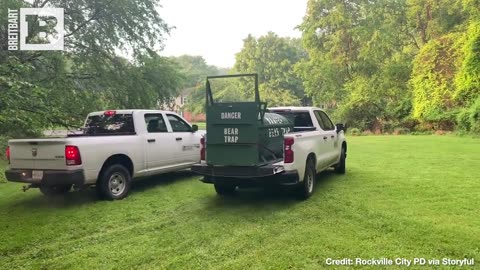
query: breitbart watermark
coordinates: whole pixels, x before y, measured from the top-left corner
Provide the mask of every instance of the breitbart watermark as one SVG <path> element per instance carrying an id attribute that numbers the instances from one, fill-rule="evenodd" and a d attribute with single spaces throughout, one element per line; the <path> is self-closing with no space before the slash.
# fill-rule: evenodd
<path id="1" fill-rule="evenodd" d="M 462 267 L 467 266 L 471 266 L 475 265 L 474 258 L 455 259 L 447 258 L 436 259 L 436 258 L 429 259 L 423 258 L 414 258 L 410 259 L 404 258 L 396 258 L 392 259 L 388 258 L 370 258 L 366 259 L 362 258 L 342 258 L 338 259 L 328 258 L 325 260 L 325 264 L 331 266 L 373 266 L 377 267 L 386 266 L 400 266 L 404 267 L 417 266 L 457 266 Z"/>
<path id="2" fill-rule="evenodd" d="M 63 8 L 21 8 L 19 9 L 8 9 L 8 21 L 7 34 L 8 50 L 12 51 L 23 50 L 39 50 L 43 51 L 48 50 L 64 50 L 64 12 Z"/>

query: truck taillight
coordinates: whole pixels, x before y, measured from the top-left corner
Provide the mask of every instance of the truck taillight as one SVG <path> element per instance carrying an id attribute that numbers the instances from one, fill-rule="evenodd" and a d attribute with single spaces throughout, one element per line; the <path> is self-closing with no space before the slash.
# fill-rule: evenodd
<path id="1" fill-rule="evenodd" d="M 10 164 L 10 148 L 11 147 L 7 146 L 5 156 L 6 154 L 7 161 L 8 159 L 8 164 Z"/>
<path id="2" fill-rule="evenodd" d="M 112 110 L 108 110 L 104 112 L 104 115 L 108 117 L 114 116 L 116 113 L 116 111 Z"/>
<path id="3" fill-rule="evenodd" d="M 292 149 L 292 145 L 294 144 L 294 138 L 288 137 L 286 138 L 284 138 L 284 163 L 293 163 L 294 159 L 294 153 Z"/>
<path id="4" fill-rule="evenodd" d="M 77 146 L 67 145 L 65 147 L 65 154 L 66 164 L 67 166 L 80 165 L 82 164 L 81 155 L 80 157 L 80 152 Z"/>
<path id="5" fill-rule="evenodd" d="M 205 149 L 206 151 L 205 146 L 205 139 L 203 136 L 200 140 L 201 149 L 200 152 L 201 160 L 204 161 L 206 160 Z"/>

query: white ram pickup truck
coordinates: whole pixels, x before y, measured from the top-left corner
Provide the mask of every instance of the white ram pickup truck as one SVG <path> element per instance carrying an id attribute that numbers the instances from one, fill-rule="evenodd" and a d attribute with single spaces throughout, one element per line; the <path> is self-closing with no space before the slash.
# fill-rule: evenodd
<path id="1" fill-rule="evenodd" d="M 5 173 L 7 181 L 29 183 L 24 189 L 37 186 L 45 195 L 56 195 L 68 192 L 72 187 L 79 188 L 90 185 L 95 185 L 100 196 L 108 200 L 121 199 L 127 197 L 132 179 L 185 169 L 200 161 L 200 142 L 203 132 L 198 132 L 198 127 L 190 124 L 177 114 L 168 111 L 148 110 L 110 110 L 90 113 L 87 118 L 81 134 L 75 134 L 62 138 L 28 139 L 16 139 L 8 141 L 7 155 L 9 166 Z"/>

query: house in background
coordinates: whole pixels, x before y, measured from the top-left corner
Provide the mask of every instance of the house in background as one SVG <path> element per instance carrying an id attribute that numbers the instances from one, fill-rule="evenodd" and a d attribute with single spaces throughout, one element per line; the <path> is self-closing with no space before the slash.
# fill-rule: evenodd
<path id="1" fill-rule="evenodd" d="M 187 103 L 191 92 L 195 90 L 195 88 L 188 88 L 181 90 L 179 96 L 176 97 L 172 103 L 171 106 L 168 106 L 170 110 L 174 111 L 190 122 L 205 122 L 206 120 L 206 115 L 202 113 L 201 114 L 197 114 L 187 111 L 189 110 L 184 109 L 185 104 Z"/>

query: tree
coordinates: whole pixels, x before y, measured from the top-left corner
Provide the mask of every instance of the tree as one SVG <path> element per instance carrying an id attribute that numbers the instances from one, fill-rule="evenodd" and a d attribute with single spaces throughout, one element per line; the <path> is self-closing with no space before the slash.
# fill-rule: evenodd
<path id="1" fill-rule="evenodd" d="M 236 54 L 236 61 L 234 67 L 234 71 L 238 73 L 258 73 L 262 100 L 268 102 L 270 106 L 283 105 L 300 105 L 304 95 L 304 91 L 302 82 L 295 72 L 295 64 L 307 56 L 301 47 L 300 40 L 280 37 L 272 32 L 257 39 L 251 35 L 244 39 L 244 45 L 241 51 Z"/>
<path id="2" fill-rule="evenodd" d="M 407 6 L 404 1 L 341 1 L 321 0 L 319 1 L 309 1 L 307 12 L 304 21 L 300 27 L 303 32 L 303 43 L 310 57 L 298 65 L 297 70 L 303 79 L 307 94 L 313 98 L 315 105 L 334 103 L 335 116 L 361 128 L 371 129 L 380 126 L 385 122 L 404 117 L 410 113 L 404 101 L 408 99 L 407 83 L 411 67 L 410 63 L 413 56 L 411 46 L 415 43 L 408 34 L 409 30 L 406 21 Z"/>
<path id="3" fill-rule="evenodd" d="M 172 60 L 179 65 L 181 74 L 186 78 L 182 84 L 182 88 L 189 93 L 187 101 L 184 108 L 189 111 L 196 114 L 205 113 L 205 91 L 204 84 L 207 76 L 224 74 L 228 73 L 228 70 L 222 70 L 216 66 L 208 65 L 202 56 L 183 55 L 178 57 L 171 57 Z"/>
<path id="4" fill-rule="evenodd" d="M 454 96 L 460 105 L 468 106 L 475 102 L 475 99 L 480 96 L 480 20 L 478 21 L 473 21 L 469 24 L 466 32 L 463 35 L 460 49 L 462 53 L 462 57 L 458 72 L 456 73 L 455 82 L 455 88 L 456 88 Z"/>
<path id="5" fill-rule="evenodd" d="M 178 57 L 171 57 L 172 61 L 176 62 L 179 66 L 182 73 L 185 77 L 185 80 L 182 86 L 185 88 L 196 87 L 204 83 L 206 77 L 210 75 L 216 75 L 220 73 L 219 69 L 217 67 L 207 64 L 204 58 L 200 56 L 183 55 Z"/>
<path id="6" fill-rule="evenodd" d="M 413 116 L 422 121 L 440 123 L 439 129 L 452 128 L 455 116 L 451 113 L 455 106 L 453 98 L 454 92 L 454 80 L 457 69 L 459 56 L 456 43 L 459 37 L 459 34 L 450 34 L 437 39 L 432 39 L 422 48 L 415 59 L 411 82 L 414 94 L 413 105 Z"/>
<path id="7" fill-rule="evenodd" d="M 457 105 L 450 105 L 453 99 L 453 82 L 456 75 L 452 74 L 439 85 L 435 78 L 442 78 L 443 69 L 426 63 L 430 61 L 435 62 L 434 57 L 429 60 L 423 58 L 430 52 L 435 51 L 441 55 L 438 59 L 446 56 L 445 62 L 449 62 L 445 67 L 451 67 L 457 63 L 455 55 L 450 55 L 455 49 L 454 35 L 464 29 L 466 24 L 476 11 L 467 11 L 466 5 L 475 10 L 474 0 L 470 1 L 424 0 L 380 0 L 376 1 L 354 0 L 335 1 L 331 0 L 308 1 L 307 13 L 301 26 L 303 44 L 309 55 L 308 59 L 301 62 L 297 67 L 297 71 L 304 81 L 306 94 L 313 98 L 315 104 L 333 104 L 334 115 L 345 120 L 354 126 L 367 129 L 379 129 L 398 126 L 412 126 L 412 116 L 419 121 L 442 121 L 447 115 L 437 118 L 440 114 L 435 113 Z M 427 113 L 421 112 L 420 104 L 426 105 L 428 102 L 443 105 L 430 107 Z M 440 102 L 434 101 L 430 87 L 437 87 L 437 92 Z M 419 93 L 425 93 L 422 100 Z M 434 47 L 439 42 L 444 45 Z M 455 118 L 449 115 L 450 122 Z M 451 72 L 457 72 L 456 66 Z M 473 78 L 467 75 L 462 78 Z M 425 74 L 430 74 L 427 80 Z"/>
<path id="8" fill-rule="evenodd" d="M 170 98 L 180 86 L 181 80 L 176 65 L 167 59 L 157 55 L 156 50 L 161 49 L 163 45 L 163 37 L 170 29 L 157 13 L 158 0 L 106 1 L 83 0 L 66 2 L 58 0 L 32 1 L 8 0 L 0 4 L 2 15 L 7 8 L 32 7 L 63 7 L 65 14 L 65 51 L 6 51 L 6 16 L 0 17 L 0 37 L 2 49 L 0 55 L 0 133 L 32 133 L 48 126 L 78 126 L 87 112 L 109 108 L 154 108 L 159 100 Z M 29 32 L 32 37 L 39 30 L 34 27 Z M 122 51 L 127 57 L 118 56 L 118 51 Z"/>
<path id="9" fill-rule="evenodd" d="M 471 129 L 477 131 L 478 119 L 475 115 L 478 109 L 478 102 L 476 102 L 480 95 L 480 39 L 478 7 L 469 6 L 473 1 L 456 2 L 451 5 L 440 5 L 436 4 L 432 7 L 428 6 L 434 4 L 427 1 L 423 3 L 429 12 L 428 21 L 429 28 L 425 28 L 426 33 L 436 33 L 429 35 L 426 43 L 415 58 L 413 71 L 410 83 L 413 91 L 413 116 L 420 121 L 438 129 L 453 129 L 456 124 L 467 131 Z"/>

